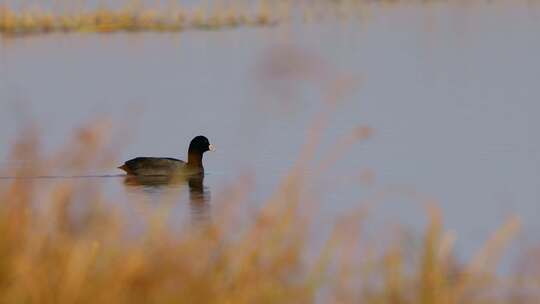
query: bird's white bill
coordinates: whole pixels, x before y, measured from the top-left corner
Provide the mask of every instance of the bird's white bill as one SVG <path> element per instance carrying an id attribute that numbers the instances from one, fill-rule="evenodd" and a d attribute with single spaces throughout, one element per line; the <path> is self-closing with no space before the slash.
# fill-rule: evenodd
<path id="1" fill-rule="evenodd" d="M 209 147 L 209 151 L 213 152 L 217 150 L 216 149 L 214 145 L 210 144 Z"/>

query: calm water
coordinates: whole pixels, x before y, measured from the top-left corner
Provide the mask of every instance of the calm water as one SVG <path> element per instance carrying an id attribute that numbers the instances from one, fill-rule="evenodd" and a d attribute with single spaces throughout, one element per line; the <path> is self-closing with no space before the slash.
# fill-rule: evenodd
<path id="1" fill-rule="evenodd" d="M 219 150 L 204 157 L 208 172 L 203 185 L 135 186 L 124 180 L 115 168 L 78 173 L 98 177 L 80 178 L 101 184 L 119 201 L 142 199 L 153 205 L 161 198 L 175 194 L 173 211 L 184 219 L 210 218 L 223 190 L 246 173 L 255 177 L 254 203 L 269 196 L 297 158 L 309 124 L 321 107 L 317 88 L 289 81 L 290 95 L 277 95 L 257 79 L 257 72 L 270 50 L 283 45 L 289 45 L 356 79 L 361 79 L 361 88 L 345 95 L 324 134 L 322 151 L 330 149 L 334 140 L 359 124 L 368 124 L 376 131 L 369 141 L 354 146 L 316 185 L 322 199 L 321 226 L 382 192 L 388 193 L 372 209 L 374 225 L 397 221 L 418 231 L 426 223 L 422 202 L 402 193 L 414 191 L 438 200 L 444 212 L 446 228 L 457 231 L 458 251 L 467 257 L 511 214 L 517 214 L 523 219 L 525 241 L 538 240 L 540 206 L 540 120 L 536 119 L 540 111 L 540 9 L 523 5 L 458 7 L 443 5 L 376 9 L 369 22 L 345 24 L 328 23 L 210 32 L 188 32 L 177 34 L 50 35 L 0 41 L 0 159 L 5 163 L 17 127 L 26 116 L 35 120 L 44 128 L 44 144 L 50 149 L 62 143 L 75 127 L 95 117 L 109 116 L 118 127 L 130 127 L 117 163 L 136 156 L 166 156 L 184 158 L 189 140 L 195 135 L 205 134 Z M 374 171 L 374 184 L 363 185 L 358 178 L 363 169 Z"/>

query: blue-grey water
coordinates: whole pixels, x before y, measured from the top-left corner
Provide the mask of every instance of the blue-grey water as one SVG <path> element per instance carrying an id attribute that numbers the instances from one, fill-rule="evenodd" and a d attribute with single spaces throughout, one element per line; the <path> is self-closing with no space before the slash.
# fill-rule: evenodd
<path id="1" fill-rule="evenodd" d="M 255 177 L 253 201 L 265 201 L 298 158 L 309 124 L 321 109 L 319 83 L 344 74 L 359 86 L 343 95 L 324 133 L 321 152 L 332 149 L 332 142 L 359 124 L 369 125 L 375 130 L 371 139 L 353 146 L 313 187 L 320 192 L 322 204 L 320 220 L 326 223 L 366 202 L 375 202 L 371 210 L 373 222 L 384 223 L 398 222 L 419 231 L 426 222 L 423 201 L 410 194 L 437 199 L 443 211 L 446 229 L 456 231 L 458 253 L 468 257 L 511 214 L 522 218 L 523 229 L 519 239 L 525 242 L 538 241 L 540 205 L 540 120 L 536 119 L 540 112 L 540 10 L 523 2 L 515 4 L 459 6 L 440 4 L 375 8 L 367 21 L 289 24 L 268 28 L 243 28 L 219 31 L 193 31 L 178 33 L 110 34 L 55 34 L 0 40 L 0 162 L 5 165 L 17 128 L 27 120 L 35 120 L 42 130 L 43 140 L 48 150 L 55 150 L 76 127 L 96 117 L 107 117 L 113 121 L 113 130 L 124 130 L 118 162 L 137 156 L 167 156 L 184 158 L 189 140 L 195 135 L 204 134 L 218 147 L 217 153 L 205 155 L 205 165 L 208 172 L 203 193 L 189 193 L 187 186 L 144 189 L 124 186 L 123 178 L 116 176 L 90 178 L 105 187 L 110 195 L 124 201 L 161 197 L 165 192 L 179 192 L 174 209 L 180 217 L 211 215 L 221 192 L 245 174 Z M 306 62 L 318 66 L 303 72 L 315 74 L 324 71 L 322 78 L 312 75 L 288 78 L 278 84 L 261 82 L 260 71 L 267 57 L 283 47 L 305 55 Z M 121 173 L 113 167 L 77 173 L 84 175 L 113 175 Z M 359 177 L 364 171 L 373 172 L 372 183 L 362 183 Z M 291 62 L 293 70 L 303 68 Z"/>

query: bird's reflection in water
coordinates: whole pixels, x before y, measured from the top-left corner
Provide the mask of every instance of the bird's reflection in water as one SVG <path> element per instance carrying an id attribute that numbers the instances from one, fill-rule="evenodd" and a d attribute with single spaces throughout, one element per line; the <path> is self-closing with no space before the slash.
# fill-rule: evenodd
<path id="1" fill-rule="evenodd" d="M 124 179 L 124 184 L 129 187 L 137 191 L 142 191 L 152 196 L 156 196 L 176 190 L 181 189 L 187 185 L 189 189 L 190 217 L 191 221 L 195 224 L 208 224 L 210 221 L 210 207 L 209 203 L 210 197 L 210 191 L 204 184 L 204 175 L 181 176 L 139 176 L 127 175 Z"/>

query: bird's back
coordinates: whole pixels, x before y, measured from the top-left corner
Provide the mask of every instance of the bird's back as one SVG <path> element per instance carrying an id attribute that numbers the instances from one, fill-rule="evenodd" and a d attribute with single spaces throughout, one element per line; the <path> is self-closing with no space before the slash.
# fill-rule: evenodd
<path id="1" fill-rule="evenodd" d="M 181 173 L 186 167 L 186 163 L 181 160 L 173 158 L 143 157 L 138 157 L 125 162 L 124 166 L 118 167 L 121 169 L 132 175 L 159 176 L 168 175 L 172 175 L 177 173 Z"/>

